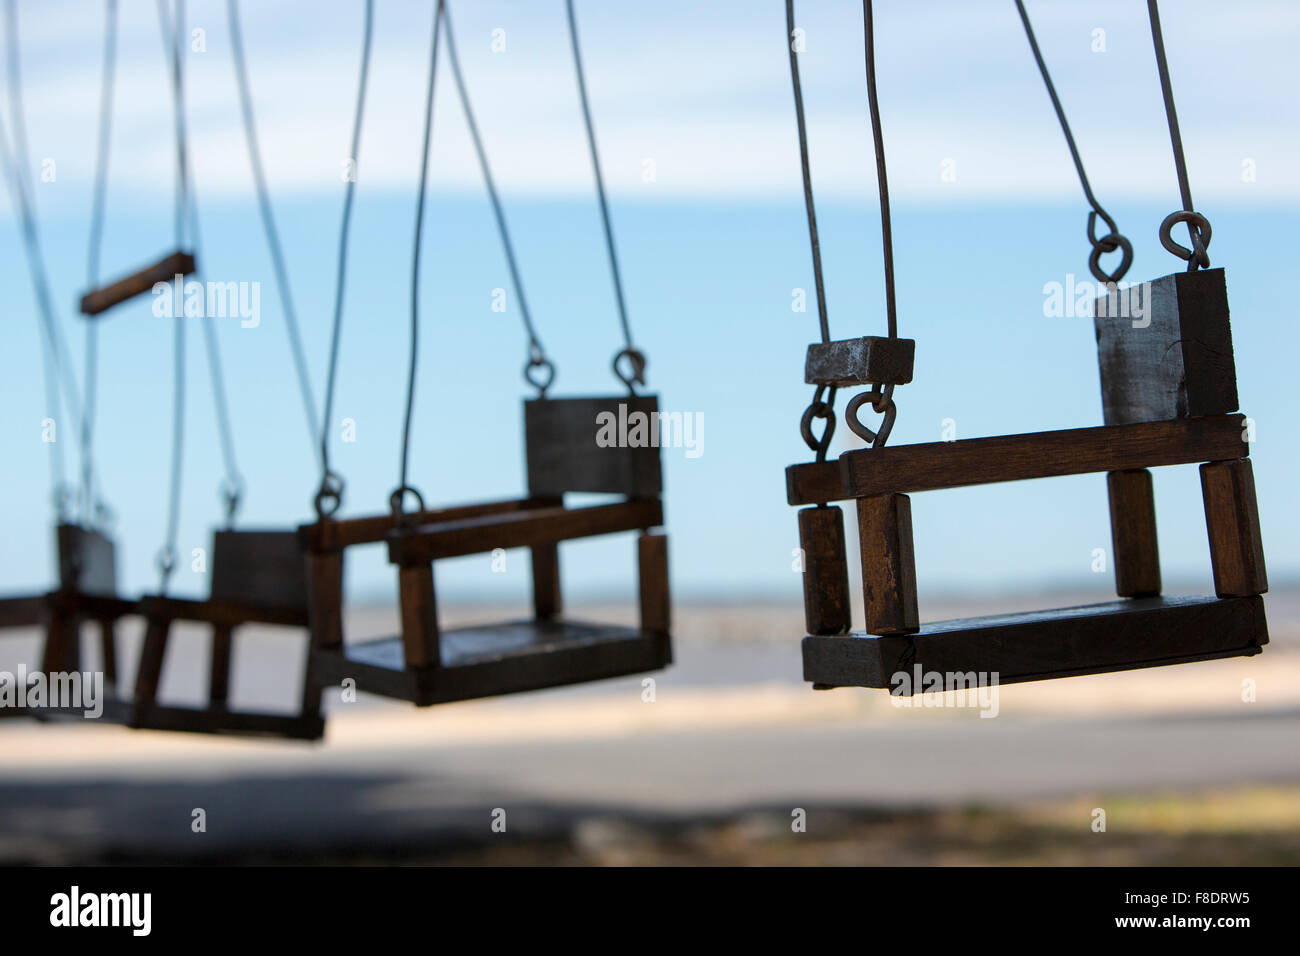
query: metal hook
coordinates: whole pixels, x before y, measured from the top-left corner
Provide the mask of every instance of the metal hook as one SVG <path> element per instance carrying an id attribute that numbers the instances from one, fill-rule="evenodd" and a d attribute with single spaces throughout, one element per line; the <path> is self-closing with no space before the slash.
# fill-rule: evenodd
<path id="1" fill-rule="evenodd" d="M 1194 271 L 1198 268 L 1209 268 L 1210 262 L 1207 251 L 1212 235 L 1212 229 L 1208 219 L 1201 214 L 1190 210 L 1179 210 L 1167 216 L 1162 222 L 1159 231 L 1160 242 L 1168 252 L 1189 263 L 1188 271 Z M 1189 249 L 1174 241 L 1171 234 L 1172 227 L 1180 222 L 1187 223 L 1193 247 Z"/>
<path id="2" fill-rule="evenodd" d="M 1133 257 L 1132 244 L 1127 238 L 1118 232 L 1113 218 L 1103 210 L 1095 210 L 1089 213 L 1087 234 L 1093 248 L 1089 258 L 1089 270 L 1098 281 L 1108 285 L 1117 284 L 1129 270 Z M 1121 256 L 1120 261 L 1112 272 L 1108 273 L 1100 266 L 1100 257 L 1104 254 L 1120 250 Z M 1096 237 L 1095 222 L 1100 215 L 1110 231 L 1102 237 Z"/>
<path id="3" fill-rule="evenodd" d="M 417 514 L 426 510 L 424 500 L 416 488 L 406 485 L 401 485 L 390 494 L 390 509 L 394 518 L 401 522 L 405 522 L 412 513 L 404 511 L 405 496 L 408 492 L 415 497 L 417 505 Z"/>
<path id="4" fill-rule="evenodd" d="M 544 356 L 539 354 L 533 354 L 524 367 L 523 374 L 525 379 L 529 384 L 538 389 L 538 398 L 545 398 L 548 389 L 554 380 L 556 373 L 554 364 Z M 545 374 L 543 378 L 540 370 L 544 370 Z"/>
<path id="5" fill-rule="evenodd" d="M 629 346 L 619 351 L 614 357 L 612 367 L 614 373 L 628 388 L 632 395 L 636 394 L 635 384 L 644 386 L 646 382 L 644 374 L 647 363 L 647 359 L 641 351 Z M 620 361 L 626 357 L 631 366 L 631 375 L 625 374 L 620 365 Z"/>
<path id="6" fill-rule="evenodd" d="M 827 387 L 823 385 L 817 387 L 812 401 L 802 415 L 800 427 L 801 435 L 806 444 L 817 456 L 817 462 L 825 460 L 836 426 L 836 420 L 833 407 L 835 391 L 833 387 L 827 401 L 821 398 Z M 827 421 L 820 439 L 814 435 L 812 429 L 813 419 L 823 418 Z"/>
<path id="7" fill-rule="evenodd" d="M 885 387 L 883 391 L 878 387 L 859 394 L 849 401 L 845 413 L 846 422 L 853 432 L 873 447 L 881 447 L 886 443 L 895 421 L 897 408 L 892 399 L 893 385 Z M 876 430 L 871 430 L 857 418 L 861 405 L 871 402 L 872 409 L 883 414 L 883 420 Z"/>
<path id="8" fill-rule="evenodd" d="M 314 505 L 318 518 L 323 520 L 335 514 L 341 505 L 341 498 L 344 486 L 344 482 L 340 475 L 327 469 L 322 477 L 320 485 L 314 499 Z"/>

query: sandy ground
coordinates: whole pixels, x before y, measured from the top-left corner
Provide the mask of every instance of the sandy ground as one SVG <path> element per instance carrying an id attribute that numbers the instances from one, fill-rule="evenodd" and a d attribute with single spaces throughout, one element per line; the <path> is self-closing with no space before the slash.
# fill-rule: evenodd
<path id="1" fill-rule="evenodd" d="M 652 703 L 640 677 L 422 710 L 388 701 L 331 702 L 327 739 L 316 745 L 130 731 L 86 722 L 48 727 L 28 720 L 0 720 L 0 860 L 49 862 L 167 860 L 403 860 L 462 862 L 1007 862 L 1075 858 L 1096 862 L 1263 862 L 1300 859 L 1300 818 L 1261 806 L 1300 807 L 1300 594 L 1285 592 L 1267 598 L 1273 643 L 1258 657 L 1000 688 L 992 720 L 940 696 L 928 707 L 901 708 L 883 691 L 812 692 L 800 681 L 798 606 L 679 606 L 675 667 L 656 675 Z M 301 675 L 301 636 L 290 632 L 249 632 L 236 645 L 234 704 L 266 706 L 287 702 Z M 163 680 L 166 697 L 195 700 L 205 678 L 204 636 L 183 633 Z M 929 618 L 1073 603 L 1071 596 L 1036 596 L 992 606 L 968 600 L 924 608 Z M 35 653 L 36 637 L 0 638 L 0 668 Z M 384 612 L 361 612 L 350 621 L 350 634 L 382 634 L 393 625 Z M 511 609 L 462 608 L 444 611 L 447 621 L 466 623 L 512 613 Z M 626 609 L 581 608 L 590 619 L 626 620 Z M 1097 807 L 1113 809 L 1104 840 L 1090 826 Z M 798 810 L 805 814 L 801 840 L 784 839 Z M 138 634 L 127 634 L 125 657 L 133 660 Z M 193 832 L 195 810 L 203 810 L 207 831 Z M 1255 701 L 1241 699 L 1245 680 L 1254 682 Z M 1209 805 L 1229 808 L 1215 818 L 1199 811 Z M 1255 827 L 1229 827 L 1234 813 Z"/>

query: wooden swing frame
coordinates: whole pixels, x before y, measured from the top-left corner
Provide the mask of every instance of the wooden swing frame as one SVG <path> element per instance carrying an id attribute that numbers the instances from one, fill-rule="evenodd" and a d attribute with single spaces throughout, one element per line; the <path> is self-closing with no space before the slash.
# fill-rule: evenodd
<path id="1" fill-rule="evenodd" d="M 393 515 L 319 521 L 299 529 L 308 556 L 312 643 L 307 694 L 314 699 L 325 687 L 353 679 L 356 689 L 425 706 L 655 671 L 672 663 L 666 535 L 651 532 L 663 522 L 658 448 L 597 447 L 595 415 L 623 404 L 638 411 L 657 411 L 654 396 L 618 398 L 537 399 L 525 403 L 529 493 L 527 497 Z M 432 565 L 439 559 L 526 547 L 531 554 L 533 617 L 527 620 L 445 630 L 439 627 Z M 639 625 L 631 628 L 569 620 L 562 615 L 558 544 L 563 541 L 638 530 Z M 398 568 L 401 635 L 345 644 L 342 621 L 344 552 L 350 547 L 386 543 L 390 562 Z M 591 492 L 621 495 L 616 503 L 570 508 L 563 503 L 566 492 Z"/>
<path id="2" fill-rule="evenodd" d="M 943 675 L 946 689 L 955 689 L 971 674 L 996 674 L 1000 684 L 1259 654 L 1268 637 L 1262 597 L 1267 587 L 1246 420 L 1238 412 L 1223 269 L 1157 279 L 1156 326 L 1114 324 L 1117 311 L 1099 299 L 1096 322 L 1106 426 L 848 451 L 839 460 L 789 466 L 786 494 L 791 505 L 813 505 L 799 512 L 808 635 L 803 642 L 804 676 L 818 689 L 840 686 L 896 687 L 899 672 Z M 1095 472 L 1106 472 L 1118 601 L 1074 608 L 919 624 L 909 492 Z M 1214 597 L 1162 597 L 1150 467 L 1199 463 L 1215 590 Z M 866 630 L 850 632 L 848 578 L 841 511 L 829 501 L 856 501 L 866 615 Z M 914 681 L 901 683 L 908 695 L 920 689 Z M 1167 415 L 1167 420 L 1133 420 L 1154 414 Z"/>

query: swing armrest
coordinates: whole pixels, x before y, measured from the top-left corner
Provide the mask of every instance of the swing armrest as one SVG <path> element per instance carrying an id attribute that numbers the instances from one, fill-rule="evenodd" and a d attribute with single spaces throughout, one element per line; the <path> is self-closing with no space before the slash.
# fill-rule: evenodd
<path id="1" fill-rule="evenodd" d="M 308 617 L 306 608 L 287 608 L 208 599 L 191 599 L 157 596 L 147 596 L 140 599 L 140 612 L 147 618 L 201 622 L 233 627 L 248 623 L 261 623 L 288 626 L 306 626 Z"/>
<path id="2" fill-rule="evenodd" d="M 490 552 L 494 550 L 534 546 L 598 535 L 651 528 L 663 524 L 662 502 L 655 497 L 581 508 L 549 507 L 445 521 L 392 531 L 387 537 L 390 561 L 401 566 L 421 565 L 443 558 Z"/>
<path id="3" fill-rule="evenodd" d="M 336 520 L 330 519 L 299 527 L 299 536 L 305 549 L 311 552 L 334 551 L 351 546 L 385 541 L 388 535 L 398 527 L 398 520 L 391 514 Z M 561 498 L 532 496 L 527 498 L 506 500 L 426 510 L 405 516 L 405 520 L 418 526 L 480 516 L 560 506 Z"/>
<path id="4" fill-rule="evenodd" d="M 47 595 L 0 598 L 0 628 L 34 627 L 42 624 L 47 603 Z"/>

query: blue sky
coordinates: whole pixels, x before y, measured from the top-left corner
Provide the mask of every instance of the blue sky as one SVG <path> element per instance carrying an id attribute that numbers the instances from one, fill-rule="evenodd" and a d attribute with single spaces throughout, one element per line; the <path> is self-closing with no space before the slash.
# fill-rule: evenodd
<path id="1" fill-rule="evenodd" d="M 802 351 L 815 334 L 815 312 L 791 312 L 791 290 L 811 287 L 780 3 L 578 3 L 586 62 L 633 324 L 663 408 L 704 415 L 704 455 L 664 451 L 674 579 L 683 595 L 796 595 L 794 514 L 784 503 L 782 467 L 805 456 L 796 425 L 811 390 L 802 384 Z M 879 85 L 893 197 L 900 331 L 918 339 L 916 381 L 899 390 L 894 443 L 937 440 L 946 417 L 963 437 L 1099 424 L 1100 404 L 1090 319 L 1043 317 L 1043 285 L 1086 275 L 1085 206 L 1012 2 L 877 3 Z M 1276 582 L 1300 572 L 1300 508 L 1293 498 L 1294 230 L 1300 198 L 1296 45 L 1300 9 L 1284 3 L 1166 3 L 1164 26 L 1195 198 L 1215 226 L 1211 257 L 1227 270 L 1242 407 L 1257 421 L 1256 472 L 1268 562 Z M 619 338 L 559 1 L 453 3 L 462 59 L 512 227 L 538 328 L 560 367 L 557 394 L 613 390 L 607 366 Z M 516 309 L 492 312 L 491 291 L 509 282 L 445 62 L 437 97 L 422 286 L 423 333 L 412 475 L 430 502 L 509 496 L 522 488 L 519 366 L 525 349 Z M 336 418 L 357 421 L 356 444 L 333 443 L 352 514 L 382 509 L 396 480 L 407 341 L 410 247 L 430 6 L 379 0 L 371 91 L 363 141 Z M 263 283 L 260 327 L 219 326 L 250 527 L 305 520 L 316 477 L 242 139 L 222 2 L 190 0 L 190 23 L 205 30 L 206 52 L 188 54 L 189 109 L 206 278 Z M 344 162 L 359 58 L 360 3 L 244 3 L 244 33 L 264 153 L 318 396 L 323 385 Z M 1136 246 L 1132 279 L 1155 278 L 1180 266 L 1157 243 L 1156 226 L 1179 202 L 1143 6 L 1136 3 L 1029 3 L 1098 196 Z M 913 504 L 921 590 L 1103 586 L 1090 570 L 1093 548 L 1109 546 L 1103 478 L 1087 476 L 916 496 Z M 863 81 L 860 4 L 805 1 L 798 7 L 808 46 L 802 62 L 833 334 L 845 338 L 884 328 L 878 214 Z M 32 162 L 54 158 L 58 178 L 35 184 L 45 252 L 62 328 L 80 365 L 81 327 L 73 309 L 84 275 L 103 19 L 96 2 L 19 2 Z M 116 511 L 126 585 L 148 588 L 163 527 L 169 421 L 171 331 L 143 302 L 115 311 L 103 326 L 98 450 L 106 493 Z M 125 3 L 103 272 L 111 277 L 157 257 L 171 240 L 171 114 L 152 3 Z M 40 586 L 49 564 L 48 466 L 34 301 L 8 196 L 0 200 L 0 264 L 11 307 L 1 362 L 0 440 L 8 451 L 0 577 L 9 589 Z M 219 513 L 216 489 L 221 472 L 200 338 L 192 334 L 182 552 L 202 546 Z M 1195 467 L 1156 472 L 1165 580 L 1208 588 L 1208 555 Z M 627 587 L 632 544 L 623 540 L 566 545 L 575 591 Z M 494 577 L 484 559 L 464 559 L 439 574 L 445 597 L 523 594 L 526 563 Z M 351 581 L 359 593 L 380 593 L 391 581 L 379 552 L 360 562 Z M 176 591 L 200 592 L 203 579 L 179 573 Z M 495 28 L 505 29 L 506 52 L 489 50 Z"/>

